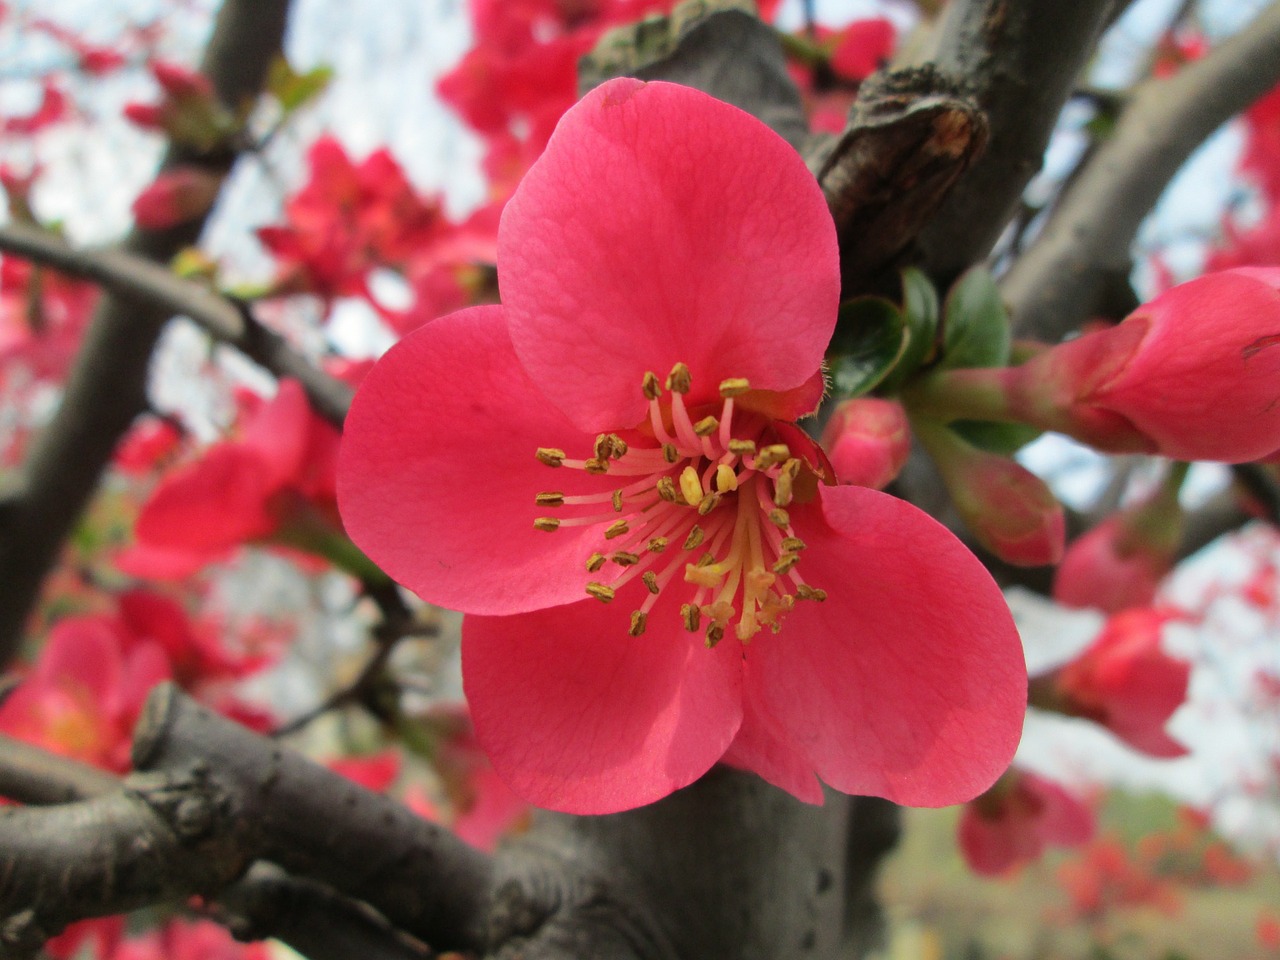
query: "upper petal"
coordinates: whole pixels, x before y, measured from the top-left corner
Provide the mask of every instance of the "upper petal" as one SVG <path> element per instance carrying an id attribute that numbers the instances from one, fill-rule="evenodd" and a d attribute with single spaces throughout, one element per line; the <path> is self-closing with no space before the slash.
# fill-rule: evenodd
<path id="1" fill-rule="evenodd" d="M 649 631 L 638 637 L 628 636 L 630 609 L 622 595 L 608 606 L 592 599 L 558 608 L 505 617 L 466 617 L 463 627 L 463 678 L 477 737 L 500 775 L 518 795 L 539 806 L 580 814 L 616 812 L 652 802 L 697 779 L 724 754 L 742 719 L 740 663 L 731 643 L 707 651 L 700 635 L 683 631 L 672 601 L 660 602 L 651 614 Z"/>
<path id="2" fill-rule="evenodd" d="M 834 326 L 839 292 L 838 257 L 834 227 L 820 188 L 796 151 L 756 118 L 698 91 L 667 83 L 617 79 L 596 88 L 565 114 L 542 157 L 532 167 L 503 213 L 498 240 L 499 282 L 516 349 L 526 368 L 575 423 L 588 430 L 615 429 L 639 422 L 645 409 L 640 384 L 646 369 L 664 376 L 677 361 L 687 363 L 693 375 L 694 402 L 714 397 L 721 379 L 746 376 L 755 388 L 781 391 L 801 385 L 816 372 Z"/>
<path id="3" fill-rule="evenodd" d="M 592 442 L 549 403 L 521 368 L 512 349 L 501 307 L 487 306 L 460 311 L 420 327 L 389 350 L 362 383 L 347 417 L 339 459 L 338 492 L 343 522 L 350 537 L 389 574 L 428 601 L 473 613 L 506 614 L 569 602 L 584 596 L 585 562 L 600 534 L 589 527 L 564 528 L 551 533 L 534 530 L 533 519 L 548 509 L 534 507 L 535 494 L 552 489 L 572 493 L 599 486 L 601 480 L 573 470 L 548 468 L 534 456 L 538 446 L 556 447 L 590 456 Z"/>
<path id="4" fill-rule="evenodd" d="M 759 635 L 747 650 L 746 682 L 822 779 L 843 792 L 876 795 L 907 805 L 942 806 L 969 799 L 988 788 L 1009 763 L 1020 737 L 1026 701 L 1026 673 L 1019 638 L 1002 595 L 983 566 L 940 524 L 910 504 L 864 487 L 821 487 L 821 505 L 791 510 L 795 532 L 808 545 L 799 568 L 808 582 L 827 591 L 825 602 L 799 602 L 776 636 Z"/>

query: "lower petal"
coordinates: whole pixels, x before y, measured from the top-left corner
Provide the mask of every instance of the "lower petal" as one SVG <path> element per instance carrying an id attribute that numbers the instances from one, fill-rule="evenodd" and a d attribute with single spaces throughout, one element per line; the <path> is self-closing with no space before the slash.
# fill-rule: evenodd
<path id="1" fill-rule="evenodd" d="M 683 632 L 673 611 L 655 609 L 648 632 L 638 637 L 627 636 L 629 607 L 588 600 L 567 606 L 508 617 L 467 616 L 463 628 L 463 681 L 478 739 L 499 774 L 516 794 L 539 806 L 579 814 L 599 814 L 633 808 L 659 799 L 700 777 L 725 753 L 742 718 L 740 664 L 734 644 L 725 643 L 707 651 L 700 635 Z"/>
<path id="2" fill-rule="evenodd" d="M 800 602 L 776 636 L 760 635 L 746 651 L 754 661 L 744 675 L 775 723 L 823 780 L 846 793 L 875 795 L 913 806 L 942 806 L 970 799 L 989 787 L 1010 762 L 1020 737 L 1026 702 L 1026 674 L 1019 637 L 999 589 L 976 558 L 945 528 L 909 503 L 864 487 L 822 487 L 821 502 L 791 511 L 795 532 L 808 545 L 800 568 L 812 585 L 827 591 L 825 602 Z"/>

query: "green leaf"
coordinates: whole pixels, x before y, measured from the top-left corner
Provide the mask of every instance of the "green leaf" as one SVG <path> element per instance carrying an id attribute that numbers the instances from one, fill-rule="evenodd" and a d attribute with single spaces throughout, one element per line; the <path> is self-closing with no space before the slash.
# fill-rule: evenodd
<path id="1" fill-rule="evenodd" d="M 885 378 L 883 385 L 891 392 L 895 390 L 924 364 L 930 361 L 934 354 L 939 312 L 938 298 L 933 284 L 923 272 L 913 267 L 902 272 L 903 296 L 903 305 L 900 311 L 907 331 L 907 342 L 903 352 L 891 374 Z"/>
<path id="2" fill-rule="evenodd" d="M 948 293 L 944 310 L 944 341 L 941 368 L 1005 367 L 1009 360 L 1011 337 L 1009 319 L 993 277 L 984 267 L 976 266 L 963 273 Z"/>
<path id="3" fill-rule="evenodd" d="M 908 335 L 904 318 L 896 305 L 880 297 L 858 297 L 841 305 L 838 323 L 840 334 L 835 345 L 837 352 L 832 357 L 831 368 L 836 393 L 843 398 L 857 397 L 867 393 L 880 384 L 899 362 L 907 348 Z"/>
<path id="4" fill-rule="evenodd" d="M 975 447 L 1005 456 L 1009 456 L 1040 436 L 1042 431 L 1026 424 L 1003 422 L 963 420 L 953 422 L 949 425 L 954 431 Z"/>
<path id="5" fill-rule="evenodd" d="M 271 65 L 266 88 L 277 100 L 286 114 L 292 113 L 310 101 L 327 87 L 333 76 L 333 70 L 326 66 L 317 67 L 300 74 L 282 57 L 278 57 Z"/>

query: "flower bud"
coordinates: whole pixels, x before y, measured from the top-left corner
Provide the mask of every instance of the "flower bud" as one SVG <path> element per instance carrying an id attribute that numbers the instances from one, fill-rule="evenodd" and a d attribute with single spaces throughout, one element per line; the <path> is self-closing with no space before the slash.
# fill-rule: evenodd
<path id="1" fill-rule="evenodd" d="M 1156 757 L 1177 757 L 1186 754 L 1186 748 L 1167 734 L 1164 727 L 1175 710 L 1186 700 L 1191 664 L 1167 654 L 1161 648 L 1161 628 L 1174 617 L 1170 612 L 1136 608 L 1111 617 L 1093 644 L 1076 659 L 1055 673 L 1032 680 L 1032 702 L 1039 706 L 1050 706 L 1064 713 L 1095 720 L 1133 748 Z"/>
<path id="2" fill-rule="evenodd" d="M 1048 846 L 1075 846 L 1087 842 L 1096 830 L 1095 817 L 1088 805 L 1052 781 L 1011 767 L 991 790 L 965 806 L 958 824 L 957 841 L 967 864 L 976 873 L 989 876 L 1002 873 L 1018 864 L 1037 860 Z"/>
<path id="3" fill-rule="evenodd" d="M 150 65 L 151 71 L 157 82 L 167 96 L 176 99 L 192 98 L 197 99 L 213 99 L 214 93 L 211 83 L 204 75 L 172 62 L 160 60 L 153 60 Z"/>
<path id="4" fill-rule="evenodd" d="M 847 401 L 837 406 L 823 434 L 822 444 L 840 482 L 880 489 L 884 488 L 898 475 L 910 452 L 910 432 L 905 412 L 897 401 L 866 397 Z"/>
<path id="5" fill-rule="evenodd" d="M 1250 461 L 1280 449 L 1280 283 L 1280 268 L 1241 268 L 1208 275 L 1173 288 L 1138 308 L 1117 326 L 1063 343 L 1011 371 L 1007 382 L 1012 410 L 1024 420 L 1069 434 L 1102 450 L 1156 453 L 1182 460 Z"/>
<path id="6" fill-rule="evenodd" d="M 216 197 L 221 184 L 221 176 L 193 167 L 178 167 L 159 175 L 135 200 L 132 207 L 138 225 L 145 229 L 160 230 L 194 219 L 207 211 Z"/>

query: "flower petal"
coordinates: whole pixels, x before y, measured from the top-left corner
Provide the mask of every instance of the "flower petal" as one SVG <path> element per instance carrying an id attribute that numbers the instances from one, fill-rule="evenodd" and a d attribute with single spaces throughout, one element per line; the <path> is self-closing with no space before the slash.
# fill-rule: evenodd
<path id="1" fill-rule="evenodd" d="M 1020 736 L 1026 701 L 1026 674 L 1019 637 L 1001 594 L 985 569 L 944 527 L 908 503 L 863 487 L 821 487 L 821 505 L 791 510 L 795 533 L 808 545 L 798 571 L 829 594 L 825 602 L 800 602 L 777 636 L 759 635 L 746 650 L 750 663 L 745 675 L 794 748 L 805 755 L 823 781 L 846 793 L 877 795 L 907 805 L 942 806 L 970 799 L 988 787 L 1009 764 Z"/>
<path id="2" fill-rule="evenodd" d="M 785 736 L 772 729 L 769 717 L 751 702 L 744 704 L 743 723 L 723 759 L 726 764 L 755 773 L 763 779 L 805 802 L 819 805 L 824 802 L 823 791 L 810 763 L 787 743 Z M 744 687 L 744 697 L 757 698 L 760 684 L 748 681 Z M 744 670 L 749 672 L 755 665 L 753 658 L 748 657 L 744 664 Z"/>
<path id="3" fill-rule="evenodd" d="M 463 678 L 477 736 L 497 771 L 516 794 L 539 806 L 580 814 L 616 812 L 652 802 L 697 779 L 721 758 L 734 736 L 742 717 L 740 667 L 736 645 L 725 642 L 708 652 L 700 635 L 683 631 L 672 600 L 652 610 L 648 632 L 638 637 L 627 636 L 630 610 L 621 596 L 608 606 L 593 600 L 511 617 L 466 617 L 463 627 Z"/>
<path id="4" fill-rule="evenodd" d="M 667 83 L 617 79 L 599 86 L 564 116 L 542 157 L 532 167 L 503 213 L 498 240 L 501 291 L 516 349 L 527 370 L 574 422 L 586 430 L 616 429 L 637 424 L 646 410 L 640 387 L 646 369 L 663 376 L 679 361 L 692 371 L 694 403 L 714 398 L 721 379 L 747 377 L 755 388 L 782 391 L 804 384 L 817 370 L 834 326 L 839 293 L 838 258 L 834 227 L 820 188 L 798 154 L 760 121 L 699 91 Z"/>
<path id="5" fill-rule="evenodd" d="M 533 504 L 536 492 L 552 490 L 570 493 L 601 489 L 602 478 L 565 468 L 552 469 L 537 460 L 535 451 L 542 446 L 564 449 L 571 455 L 591 456 L 593 439 L 576 430 L 543 396 L 522 369 L 512 349 L 501 306 L 466 309 L 426 324 L 396 344 L 364 379 L 347 418 L 339 461 L 339 501 L 346 531 L 385 572 L 430 602 L 474 613 L 508 614 L 575 601 L 584 596 L 585 561 L 601 538 L 596 527 L 568 527 L 549 533 L 533 529 L 534 517 L 555 511 Z"/>

